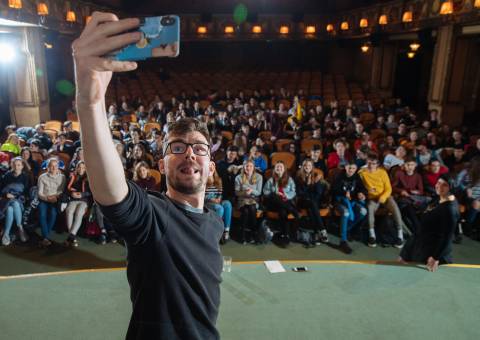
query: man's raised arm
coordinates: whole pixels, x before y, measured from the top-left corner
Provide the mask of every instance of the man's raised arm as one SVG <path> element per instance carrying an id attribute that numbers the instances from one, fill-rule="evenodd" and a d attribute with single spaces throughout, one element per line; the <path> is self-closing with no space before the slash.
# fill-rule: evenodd
<path id="1" fill-rule="evenodd" d="M 92 193 L 96 201 L 103 205 L 111 205 L 121 202 L 128 193 L 128 189 L 122 163 L 113 143 L 106 115 L 105 102 L 105 94 L 113 72 L 133 71 L 137 66 L 135 62 L 121 62 L 102 57 L 127 45 L 138 41 L 141 37 L 139 32 L 123 33 L 139 26 L 139 20 L 134 18 L 119 20 L 114 14 L 95 12 L 79 38 L 73 42 L 72 48 L 75 67 L 76 97 L 77 112 L 81 127 L 81 137 L 88 177 Z"/>

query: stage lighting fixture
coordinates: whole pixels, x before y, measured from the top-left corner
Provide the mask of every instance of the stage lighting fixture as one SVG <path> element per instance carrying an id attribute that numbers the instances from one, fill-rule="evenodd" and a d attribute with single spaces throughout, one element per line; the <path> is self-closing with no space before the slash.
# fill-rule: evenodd
<path id="1" fill-rule="evenodd" d="M 233 34 L 234 32 L 234 27 L 232 26 L 225 26 L 224 30 L 225 34 Z"/>
<path id="2" fill-rule="evenodd" d="M 364 18 L 363 17 L 360 21 L 359 26 L 361 28 L 367 28 L 368 26 L 368 19 Z"/>
<path id="3" fill-rule="evenodd" d="M 49 14 L 48 7 L 46 3 L 45 3 L 42 2 L 37 4 L 37 14 L 40 16 L 47 16 Z"/>
<path id="4" fill-rule="evenodd" d="M 22 9 L 23 5 L 22 7 L 22 0 L 9 0 L 8 3 L 9 8 L 16 9 Z"/>
<path id="5" fill-rule="evenodd" d="M 308 34 L 315 34 L 316 32 L 316 27 L 311 25 L 309 26 L 307 26 L 305 32 Z"/>
<path id="6" fill-rule="evenodd" d="M 420 48 L 420 44 L 416 42 L 412 43 L 409 46 L 412 51 L 415 52 Z"/>
<path id="7" fill-rule="evenodd" d="M 343 29 L 344 31 L 349 30 L 349 25 L 348 21 L 343 21 L 345 22 L 342 22 L 340 27 L 342 31 Z"/>
<path id="8" fill-rule="evenodd" d="M 480 9 L 480 0 L 475 0 L 474 5 L 475 8 Z"/>
<path id="9" fill-rule="evenodd" d="M 453 1 L 449 0 L 447 0 L 443 2 L 440 9 L 440 14 L 443 15 L 449 15 L 453 13 Z"/>
<path id="10" fill-rule="evenodd" d="M 413 15 L 412 11 L 407 11 L 403 13 L 402 20 L 403 23 L 409 23 L 413 21 Z"/>
<path id="11" fill-rule="evenodd" d="M 415 52 L 408 52 L 407 55 L 408 58 L 411 59 L 415 57 Z"/>
<path id="12" fill-rule="evenodd" d="M 254 34 L 258 34 L 262 33 L 262 27 L 258 25 L 256 25 L 252 27 L 252 31 Z"/>
<path id="13" fill-rule="evenodd" d="M 200 34 L 206 34 L 207 32 L 207 27 L 205 26 L 199 26 L 197 29 L 197 33 Z"/>
<path id="14" fill-rule="evenodd" d="M 367 53 L 369 51 L 369 47 L 371 47 L 366 43 L 361 46 L 361 50 L 363 53 Z"/>
<path id="15" fill-rule="evenodd" d="M 333 32 L 334 30 L 334 28 L 333 24 L 328 24 L 326 27 L 326 31 L 329 33 Z"/>
<path id="16" fill-rule="evenodd" d="M 75 12 L 70 10 L 70 11 L 67 12 L 66 17 L 66 21 L 72 23 L 76 22 L 76 16 Z"/>
<path id="17" fill-rule="evenodd" d="M 15 51 L 14 47 L 10 44 L 2 42 L 1 44 L 0 42 L 0 63 L 9 63 L 13 61 L 15 57 Z"/>
<path id="18" fill-rule="evenodd" d="M 379 17 L 379 22 L 378 20 L 379 25 L 387 25 L 388 23 L 388 19 L 387 15 L 384 14 Z"/>
<path id="19" fill-rule="evenodd" d="M 281 33 L 279 34 L 285 35 L 289 34 L 289 27 L 287 26 L 281 26 L 279 32 Z"/>

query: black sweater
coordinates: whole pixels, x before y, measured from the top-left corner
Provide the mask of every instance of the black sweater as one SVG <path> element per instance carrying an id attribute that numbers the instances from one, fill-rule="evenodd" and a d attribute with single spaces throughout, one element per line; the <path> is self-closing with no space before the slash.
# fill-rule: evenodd
<path id="1" fill-rule="evenodd" d="M 342 171 L 335 179 L 332 188 L 332 196 L 334 199 L 339 196 L 344 197 L 348 191 L 350 192 L 352 199 L 357 199 L 358 193 L 362 193 L 367 197 L 367 191 L 361 179 L 357 173 L 350 177 L 347 177 L 346 172 Z"/>
<path id="2" fill-rule="evenodd" d="M 215 325 L 220 303 L 220 288 L 222 265 L 222 258 L 219 246 L 219 240 L 223 232 L 223 222 L 214 211 L 205 209 L 203 213 L 195 213 L 187 210 L 164 195 L 156 192 L 146 192 L 129 180 L 129 193 L 123 201 L 112 206 L 101 207 L 103 213 L 114 226 L 117 232 L 126 239 L 128 251 L 127 275 L 130 286 L 133 309 L 126 339 L 160 339 L 171 340 L 180 339 L 197 340 L 220 339 Z"/>
<path id="3" fill-rule="evenodd" d="M 417 234 L 407 242 L 400 255 L 404 260 L 425 263 L 430 256 L 442 263 L 452 263 L 452 242 L 454 234 L 459 218 L 459 210 L 457 201 L 446 201 L 446 202 L 434 204 L 432 209 L 423 213 L 421 217 L 421 227 Z"/>

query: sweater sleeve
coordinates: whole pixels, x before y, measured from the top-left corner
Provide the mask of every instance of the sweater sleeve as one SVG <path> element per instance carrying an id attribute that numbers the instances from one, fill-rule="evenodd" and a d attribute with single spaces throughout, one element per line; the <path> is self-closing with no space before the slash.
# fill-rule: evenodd
<path id="1" fill-rule="evenodd" d="M 393 189 L 393 191 L 395 194 L 399 194 L 405 189 L 401 186 L 403 186 L 401 183 L 401 178 L 403 175 L 401 171 L 397 171 L 395 174 L 392 185 Z"/>
<path id="2" fill-rule="evenodd" d="M 294 198 L 296 194 L 295 188 L 295 184 L 291 177 L 289 177 L 287 186 L 284 191 L 285 195 L 288 200 L 290 200 Z"/>
<path id="3" fill-rule="evenodd" d="M 382 171 L 382 177 L 384 184 L 384 190 L 382 194 L 380 195 L 379 200 L 380 203 L 385 203 L 387 199 L 391 196 L 392 190 L 391 184 L 387 174 L 385 171 Z"/>
<path id="4" fill-rule="evenodd" d="M 268 196 L 272 194 L 274 190 L 273 187 L 273 179 L 271 178 L 267 180 L 263 189 L 263 194 L 266 196 Z"/>
<path id="5" fill-rule="evenodd" d="M 252 196 L 253 195 L 257 197 L 258 197 L 262 194 L 262 190 L 263 180 L 262 176 L 258 174 L 255 174 L 256 177 L 257 175 L 257 180 L 255 186 L 255 187 L 252 192 Z"/>
<path id="6" fill-rule="evenodd" d="M 47 199 L 47 197 L 43 195 L 45 183 L 44 185 L 44 176 L 40 176 L 38 180 L 38 196 L 41 200 L 46 201 Z"/>

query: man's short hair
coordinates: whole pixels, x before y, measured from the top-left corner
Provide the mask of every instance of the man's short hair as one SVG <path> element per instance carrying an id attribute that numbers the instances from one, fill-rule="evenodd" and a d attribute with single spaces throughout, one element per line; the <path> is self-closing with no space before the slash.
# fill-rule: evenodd
<path id="1" fill-rule="evenodd" d="M 166 151 L 167 142 L 170 136 L 181 136 L 193 132 L 198 132 L 202 134 L 206 139 L 208 144 L 212 143 L 211 142 L 210 135 L 207 125 L 196 118 L 187 117 L 171 123 L 168 125 L 168 129 L 163 142 L 163 155 Z"/>
<path id="2" fill-rule="evenodd" d="M 369 152 L 367 155 L 367 160 L 375 161 L 379 161 L 379 158 L 377 153 L 375 152 Z"/>
<path id="3" fill-rule="evenodd" d="M 228 146 L 227 151 L 233 152 L 237 152 L 239 151 L 237 146 L 233 145 L 229 145 L 231 146 Z"/>
<path id="4" fill-rule="evenodd" d="M 404 163 L 407 163 L 412 162 L 416 163 L 416 161 L 415 157 L 411 156 L 407 156 L 405 159 Z"/>

